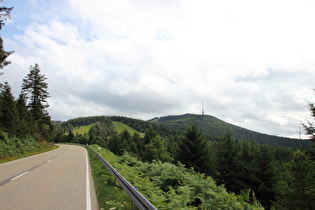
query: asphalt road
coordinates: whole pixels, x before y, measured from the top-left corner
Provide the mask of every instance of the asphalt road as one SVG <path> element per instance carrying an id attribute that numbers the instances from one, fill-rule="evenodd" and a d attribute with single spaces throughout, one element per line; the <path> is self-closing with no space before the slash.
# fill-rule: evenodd
<path id="1" fill-rule="evenodd" d="M 60 148 L 52 151 L 6 163 L 0 165 L 0 210 L 23 209 L 31 209 L 29 210 L 41 209 L 45 210 L 48 209 L 65 209 L 69 210 L 74 209 L 78 210 L 83 209 L 87 210 L 94 209 L 98 209 L 94 186 L 86 150 L 82 147 L 69 145 L 60 145 Z"/>

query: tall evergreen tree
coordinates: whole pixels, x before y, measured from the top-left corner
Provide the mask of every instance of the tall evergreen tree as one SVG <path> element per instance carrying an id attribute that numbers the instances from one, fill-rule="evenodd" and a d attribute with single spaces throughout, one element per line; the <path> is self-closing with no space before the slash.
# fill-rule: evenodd
<path id="1" fill-rule="evenodd" d="M 248 141 L 244 140 L 239 143 L 241 148 L 240 153 L 237 159 L 237 164 L 240 169 L 240 170 L 237 174 L 236 172 L 238 183 L 240 190 L 248 189 L 252 189 L 253 190 L 257 184 L 257 178 L 255 177 L 257 169 L 257 162 L 256 160 L 259 149 L 258 145 Z"/>
<path id="2" fill-rule="evenodd" d="M 18 113 L 18 117 L 17 136 L 20 137 L 25 137 L 29 135 L 32 135 L 34 131 L 34 123 L 30 112 L 27 107 L 26 97 L 25 94 L 23 94 L 21 93 L 16 101 L 16 105 Z"/>
<path id="3" fill-rule="evenodd" d="M 166 148 L 165 143 L 160 137 L 161 136 L 156 136 L 151 139 L 150 143 L 149 143 L 144 146 L 144 150 L 143 159 L 145 161 L 159 160 L 163 162 L 169 162 L 172 160 L 171 156 L 167 150 L 167 146 Z"/>
<path id="4" fill-rule="evenodd" d="M 193 167 L 196 171 L 204 173 L 207 173 L 209 166 L 209 146 L 207 141 L 204 137 L 202 133 L 198 128 L 196 124 L 194 124 L 187 128 L 187 129 L 181 141 L 179 142 L 177 156 L 177 160 L 186 165 L 187 168 Z"/>
<path id="5" fill-rule="evenodd" d="M 279 206 L 285 209 L 289 209 L 310 210 L 315 209 L 315 180 L 314 161 L 304 152 L 298 149 L 293 155 L 292 160 L 285 165 L 285 169 L 286 169 L 282 175 L 282 179 L 278 182 L 276 190 L 277 194 L 277 200 L 278 202 L 276 208 L 279 209 Z"/>
<path id="6" fill-rule="evenodd" d="M 144 144 L 149 144 L 154 138 L 158 136 L 158 133 L 154 130 L 152 126 L 150 126 L 149 129 L 146 130 L 144 138 Z"/>
<path id="7" fill-rule="evenodd" d="M 219 142 L 218 149 L 217 157 L 218 161 L 218 176 L 217 181 L 218 179 L 218 184 L 224 184 L 227 190 L 232 192 L 239 193 L 241 189 L 240 185 L 241 187 L 244 184 L 239 182 L 241 181 L 237 179 L 238 175 L 241 171 L 238 159 L 238 153 L 237 148 L 235 144 L 235 140 L 232 138 L 231 134 L 228 130 L 224 138 Z"/>
<path id="8" fill-rule="evenodd" d="M 75 136 L 72 130 L 70 130 L 67 137 L 67 141 L 70 142 L 74 142 L 75 138 Z"/>
<path id="9" fill-rule="evenodd" d="M 274 159 L 274 155 L 272 152 L 272 148 L 268 144 L 260 146 L 260 150 L 258 154 L 257 155 L 257 170 L 255 176 L 257 181 L 254 190 L 256 194 L 256 197 L 260 202 L 263 206 L 269 209 L 272 203 L 275 199 L 274 187 L 276 180 L 275 164 Z"/>
<path id="10" fill-rule="evenodd" d="M 18 117 L 14 96 L 12 95 L 11 88 L 7 82 L 5 82 L 1 90 L 1 111 L 0 116 L 1 122 L 1 126 L 5 132 L 9 133 L 11 135 L 16 135 L 17 130 L 16 129 Z"/>
<path id="11" fill-rule="evenodd" d="M 124 151 L 123 144 L 125 144 L 121 141 L 120 136 L 117 135 L 119 134 L 114 134 L 109 140 L 108 144 L 108 148 L 109 148 L 111 152 L 115 153 L 117 155 L 123 155 Z"/>
<path id="12" fill-rule="evenodd" d="M 132 138 L 132 143 L 130 149 L 131 154 L 138 156 L 141 156 L 143 151 L 144 151 L 144 145 L 142 144 L 142 140 L 139 133 L 135 132 Z"/>
<path id="13" fill-rule="evenodd" d="M 47 116 L 47 112 L 46 110 L 49 106 L 47 102 L 47 98 L 49 97 L 48 89 L 48 85 L 46 81 L 46 77 L 40 73 L 40 66 L 37 64 L 33 65 L 35 66 L 30 66 L 30 71 L 27 75 L 25 79 L 23 79 L 22 90 L 22 92 L 26 94 L 26 95 L 30 94 L 28 106 L 35 120 L 41 120 L 42 118 Z"/>
<path id="14" fill-rule="evenodd" d="M 22 92 L 27 95 L 29 100 L 28 107 L 36 124 L 38 129 L 37 134 L 39 133 L 38 140 L 47 140 L 49 139 L 53 129 L 53 125 L 52 124 L 49 116 L 47 110 L 46 110 L 49 106 L 47 102 L 47 98 L 49 97 L 48 89 L 48 85 L 46 81 L 46 77 L 40 73 L 40 67 L 37 63 L 33 66 L 30 66 L 30 71 L 27 75 L 23 81 L 22 88 Z"/>

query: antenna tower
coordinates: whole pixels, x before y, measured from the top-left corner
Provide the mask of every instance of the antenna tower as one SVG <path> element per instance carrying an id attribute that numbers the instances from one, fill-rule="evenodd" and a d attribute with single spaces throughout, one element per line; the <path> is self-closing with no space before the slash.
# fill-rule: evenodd
<path id="1" fill-rule="evenodd" d="M 204 105 L 202 101 L 202 115 L 204 115 Z"/>

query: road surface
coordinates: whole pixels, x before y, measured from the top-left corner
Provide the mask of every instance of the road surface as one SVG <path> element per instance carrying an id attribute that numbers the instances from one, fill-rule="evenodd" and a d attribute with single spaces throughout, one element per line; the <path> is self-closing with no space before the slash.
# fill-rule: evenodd
<path id="1" fill-rule="evenodd" d="M 70 209 L 83 210 L 98 209 L 94 186 L 86 150 L 82 147 L 69 145 L 60 145 L 60 148 L 52 151 L 6 163 L 0 165 L 0 209 L 6 210 L 17 209 L 28 209 L 32 210 L 39 209 L 63 209 L 72 210 Z"/>

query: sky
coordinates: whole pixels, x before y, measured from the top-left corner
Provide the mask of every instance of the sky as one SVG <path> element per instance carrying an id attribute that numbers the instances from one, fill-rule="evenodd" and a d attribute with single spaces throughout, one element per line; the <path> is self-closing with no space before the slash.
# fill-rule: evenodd
<path id="1" fill-rule="evenodd" d="M 309 120 L 313 120 L 307 107 L 307 102 L 315 102 L 315 9 L 315 0 L 223 0 L 219 1 L 207 0 L 88 0 L 4 0 L 1 5 L 14 7 L 11 18 L 0 32 L 4 42 L 5 49 L 16 51 L 8 59 L 13 62 L 4 69 L 4 74 L 0 78 L 0 82 L 8 81 L 16 98 L 20 92 L 23 78 L 28 74 L 30 66 L 39 63 L 42 73 L 47 77 L 48 89 L 50 94 L 48 111 L 53 120 L 66 120 L 77 117 L 101 115 L 116 115 L 145 120 L 168 115 L 178 115 L 188 113 L 201 114 L 203 102 L 205 114 L 214 116 L 227 122 L 252 130 L 267 134 L 290 137 L 299 137 L 299 126 Z"/>

